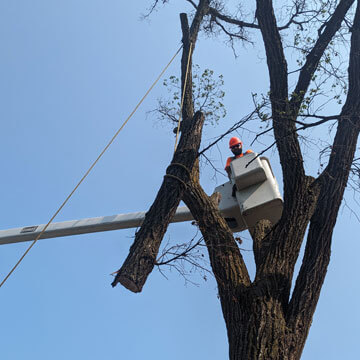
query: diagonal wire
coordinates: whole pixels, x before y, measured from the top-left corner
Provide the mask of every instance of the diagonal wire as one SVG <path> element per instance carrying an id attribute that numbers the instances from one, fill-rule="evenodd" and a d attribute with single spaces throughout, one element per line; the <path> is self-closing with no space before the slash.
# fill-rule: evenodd
<path id="1" fill-rule="evenodd" d="M 17 267 L 22 261 L 36 243 L 41 237 L 51 223 L 54 219 L 59 213 L 81 184 L 89 174 L 103 155 L 111 145 L 124 127 L 137 110 L 142 103 L 153 88 L 159 80 L 181 50 L 183 46 L 180 47 L 156 79 L 135 107 L 128 117 L 117 131 L 92 164 L 75 187 L 67 197 L 45 226 L 41 232 L 31 244 L 13 267 L 6 277 L 2 281 L 0 284 L 0 289 Z"/>

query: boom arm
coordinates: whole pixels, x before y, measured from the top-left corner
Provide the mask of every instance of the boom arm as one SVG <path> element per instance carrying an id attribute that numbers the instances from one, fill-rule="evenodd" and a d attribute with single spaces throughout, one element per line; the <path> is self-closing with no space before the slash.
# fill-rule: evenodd
<path id="1" fill-rule="evenodd" d="M 136 212 L 133 213 L 82 219 L 54 223 L 50 224 L 46 230 L 42 235 L 40 239 L 52 238 L 57 237 L 76 235 L 87 233 L 133 228 L 139 227 L 144 220 L 146 212 Z M 44 228 L 45 224 L 23 227 L 0 231 L 0 245 L 34 240 L 41 232 Z M 190 212 L 186 206 L 178 208 L 172 221 L 173 222 L 180 222 L 192 220 L 193 218 Z"/>

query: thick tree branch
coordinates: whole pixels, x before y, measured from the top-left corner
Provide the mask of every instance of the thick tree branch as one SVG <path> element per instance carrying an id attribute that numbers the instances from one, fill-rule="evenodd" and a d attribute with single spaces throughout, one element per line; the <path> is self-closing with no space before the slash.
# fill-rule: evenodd
<path id="1" fill-rule="evenodd" d="M 230 24 L 239 26 L 241 28 L 247 27 L 248 28 L 252 28 L 259 29 L 259 25 L 252 23 L 245 22 L 237 19 L 235 19 L 220 13 L 218 10 L 212 7 L 210 7 L 208 13 L 214 18 L 220 19 L 221 20 L 225 22 Z"/>
<path id="2" fill-rule="evenodd" d="M 250 285 L 250 279 L 243 259 L 230 229 L 217 208 L 217 203 L 210 198 L 206 194 L 198 183 L 192 181 L 189 185 L 186 192 L 184 192 L 183 199 L 197 222 L 204 238 L 207 247 L 212 268 L 218 284 L 220 297 L 226 291 L 230 290 L 235 293 L 237 288 Z"/>
<path id="3" fill-rule="evenodd" d="M 293 332 L 302 333 L 301 345 L 304 346 L 306 338 L 317 303 L 326 273 L 330 257 L 332 233 L 343 196 L 354 157 L 360 126 L 360 100 L 359 96 L 360 88 L 360 2 L 358 2 L 355 16 L 351 41 L 349 69 L 349 92 L 341 114 L 328 165 L 319 178 L 321 189 L 319 198 L 315 212 L 311 220 L 303 262 L 298 276 L 291 301 L 289 305 L 288 320 L 289 325 Z"/>
<path id="4" fill-rule="evenodd" d="M 287 63 L 284 54 L 281 37 L 277 28 L 272 1 L 270 0 L 257 0 L 257 8 L 256 12 L 260 27 L 265 47 L 270 80 L 270 96 L 272 111 L 274 134 L 278 149 L 284 176 L 284 216 L 292 210 L 292 204 L 289 200 L 293 198 L 299 182 L 303 180 L 305 175 L 302 156 L 296 132 L 296 128 L 294 123 L 291 119 L 291 114 L 288 102 L 288 86 Z"/>
<path id="5" fill-rule="evenodd" d="M 193 20 L 190 29 L 190 41 L 195 45 L 203 18 L 208 14 L 210 0 L 200 0 Z"/>
<path id="6" fill-rule="evenodd" d="M 306 58 L 306 61 L 300 72 L 298 81 L 295 89 L 292 95 L 290 102 L 292 110 L 295 116 L 297 115 L 299 111 L 310 83 L 318 66 L 320 60 L 323 55 L 325 50 L 336 33 L 340 28 L 346 14 L 351 6 L 354 2 L 354 0 L 341 0 L 332 16 L 326 24 L 324 29 L 317 40 L 314 46 Z"/>
<path id="7" fill-rule="evenodd" d="M 174 166 L 169 166 L 167 172 L 169 176 L 165 176 L 162 184 L 155 200 L 153 204 L 147 213 L 144 221 L 140 229 L 136 234 L 134 242 L 130 249 L 130 252 L 123 265 L 118 272 L 112 284 L 113 288 L 119 282 L 128 289 L 134 292 L 140 292 L 148 276 L 154 267 L 162 239 L 183 195 L 185 187 L 182 185 L 190 180 L 190 176 L 185 169 L 186 167 L 190 172 L 196 160 L 201 138 L 202 129 L 204 118 L 202 112 L 195 113 L 193 121 L 185 125 L 180 141 L 171 163 Z M 184 167 L 176 165 L 181 163 Z"/>
<path id="8" fill-rule="evenodd" d="M 241 28 L 247 28 L 260 29 L 260 26 L 258 24 L 246 22 L 232 17 L 221 13 L 217 9 L 210 7 L 208 12 L 212 17 L 214 19 L 218 19 L 228 24 L 235 25 Z M 293 23 L 301 27 L 303 24 L 309 21 L 296 21 L 295 19 L 301 15 L 306 14 L 311 12 L 316 13 L 315 11 L 310 11 L 302 10 L 301 7 L 295 4 L 295 11 L 290 17 L 286 24 L 278 27 L 278 30 L 281 31 L 289 28 Z"/>

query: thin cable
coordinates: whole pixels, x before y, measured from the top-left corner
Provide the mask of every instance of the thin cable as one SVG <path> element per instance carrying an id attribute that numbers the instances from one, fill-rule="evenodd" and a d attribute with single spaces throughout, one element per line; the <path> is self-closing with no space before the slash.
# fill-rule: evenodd
<path id="1" fill-rule="evenodd" d="M 177 129 L 175 144 L 174 149 L 174 153 L 175 153 L 177 146 L 178 139 L 181 121 L 183 104 L 184 101 L 185 91 L 187 83 L 188 74 L 190 61 L 191 57 L 192 49 L 192 43 L 190 43 L 189 52 L 187 62 L 186 72 L 185 77 L 183 89 L 181 102 L 180 111 Z"/>
<path id="2" fill-rule="evenodd" d="M 0 289 L 14 271 L 31 249 L 40 238 L 54 219 L 59 213 L 81 184 L 92 170 L 97 163 L 110 146 L 127 123 L 133 115 L 150 92 L 159 80 L 181 50 L 183 46 L 181 46 L 165 67 L 139 102 L 134 109 L 115 134 L 112 138 L 104 148 L 100 154 L 92 164 L 85 174 L 67 197 L 62 204 L 48 222 L 40 233 L 24 253 L 15 265 L 1 283 Z"/>

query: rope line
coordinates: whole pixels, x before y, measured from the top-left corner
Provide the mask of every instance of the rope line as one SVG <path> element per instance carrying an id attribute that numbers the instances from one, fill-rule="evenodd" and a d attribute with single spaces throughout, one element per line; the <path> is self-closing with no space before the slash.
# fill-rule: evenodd
<path id="1" fill-rule="evenodd" d="M 175 153 L 177 146 L 178 139 L 179 135 L 181 121 L 183 104 L 184 103 L 185 91 L 187 83 L 189 68 L 190 61 L 191 57 L 192 49 L 192 43 L 190 43 L 189 52 L 187 62 L 186 72 L 185 77 L 182 95 L 181 103 L 180 107 L 180 111 L 178 123 L 176 136 L 174 149 L 174 153 Z"/>
<path id="2" fill-rule="evenodd" d="M 173 166 L 178 166 L 184 169 L 185 171 L 186 169 L 186 171 L 189 176 L 190 177 L 191 177 L 191 173 L 189 169 L 184 165 L 180 163 L 172 163 L 167 167 L 166 171 L 166 173 L 168 169 Z"/>
<path id="3" fill-rule="evenodd" d="M 169 174 L 165 174 L 164 177 L 169 177 L 177 180 L 186 188 L 187 188 L 187 184 L 181 179 L 178 177 L 174 175 Z"/>
<path id="4" fill-rule="evenodd" d="M 92 164 L 75 187 L 67 197 L 45 226 L 41 232 L 27 249 L 8 274 L 3 280 L 0 285 L 0 289 L 14 271 L 22 261 L 46 230 L 54 219 L 59 213 L 81 184 L 92 170 L 103 155 L 111 145 L 124 127 L 137 110 L 142 103 L 150 92 L 179 53 L 183 46 L 183 44 L 176 52 L 168 63 L 138 103 L 128 117 L 117 131 Z"/>

